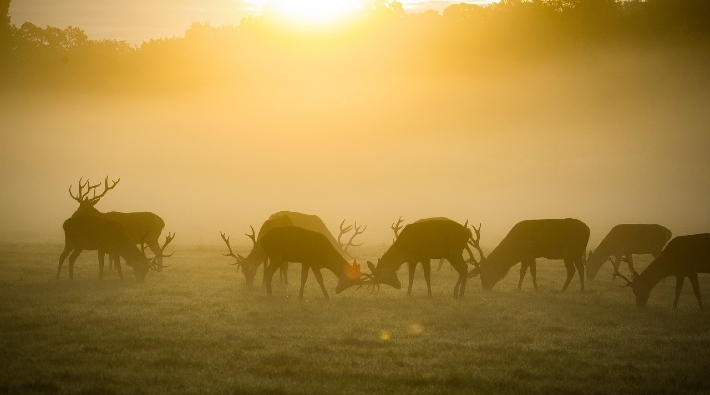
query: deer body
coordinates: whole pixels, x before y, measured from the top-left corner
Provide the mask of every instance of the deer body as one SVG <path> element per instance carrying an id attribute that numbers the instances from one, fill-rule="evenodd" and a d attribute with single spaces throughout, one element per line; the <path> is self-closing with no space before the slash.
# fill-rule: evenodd
<path id="1" fill-rule="evenodd" d="M 482 285 L 484 289 L 489 290 L 501 279 L 506 275 L 510 268 L 519 262 L 521 263 L 520 276 L 518 287 L 520 289 L 527 269 L 530 268 L 534 287 L 537 291 L 536 274 L 536 258 L 563 259 L 567 269 L 567 278 L 562 290 L 566 290 L 570 283 L 576 268 L 580 276 L 581 288 L 584 292 L 584 256 L 590 232 L 586 224 L 576 219 L 553 219 L 531 220 L 522 221 L 515 225 L 501 242 L 485 259 L 481 264 L 480 271 Z"/>
<path id="2" fill-rule="evenodd" d="M 701 311 L 703 307 L 699 288 L 698 273 L 710 273 L 710 233 L 683 236 L 679 236 L 672 239 L 658 257 L 640 274 L 633 272 L 634 281 L 630 281 L 622 276 L 635 293 L 637 307 L 645 307 L 651 291 L 659 281 L 669 276 L 676 276 L 676 293 L 673 308 L 677 307 L 684 280 L 687 276 L 690 281 Z"/>
<path id="3" fill-rule="evenodd" d="M 294 226 L 280 226 L 272 229 L 264 234 L 261 239 L 261 244 L 270 262 L 266 270 L 265 282 L 268 295 L 272 295 L 271 283 L 274 272 L 287 262 L 296 262 L 302 264 L 301 285 L 299 295 L 299 299 L 303 298 L 304 289 L 308 274 L 308 269 L 312 270 L 325 298 L 329 300 L 329 296 L 325 288 L 320 270 L 327 269 L 334 273 L 339 280 L 336 290 L 336 294 L 353 285 L 361 284 L 359 265 L 349 265 L 347 261 L 326 236 L 321 233 Z"/>
<path id="4" fill-rule="evenodd" d="M 248 236 L 253 240 L 253 247 L 246 258 L 236 257 L 241 266 L 248 286 L 252 285 L 259 266 L 264 265 L 264 282 L 266 282 L 268 257 L 262 245 L 261 241 L 262 237 L 274 228 L 286 226 L 294 226 L 319 233 L 324 235 L 333 248 L 344 258 L 349 258 L 348 253 L 328 229 L 324 223 L 318 216 L 288 211 L 281 211 L 271 215 L 262 225 L 256 237 L 253 234 Z M 287 285 L 287 263 L 280 266 L 281 274 Z M 356 226 L 354 236 L 360 233 L 360 229 Z M 341 225 L 341 236 L 344 230 Z"/>
<path id="5" fill-rule="evenodd" d="M 633 272 L 633 254 L 651 254 L 655 260 L 661 253 L 663 248 L 671 237 L 671 231 L 661 225 L 653 224 L 620 224 L 613 227 L 595 250 L 589 254 L 586 263 L 586 270 L 587 278 L 591 280 L 594 279 L 601 266 L 612 256 L 616 258 L 612 263 L 614 267 L 614 276 L 616 276 L 622 257 L 625 257 L 629 264 L 630 271 Z"/>
<path id="6" fill-rule="evenodd" d="M 368 261 L 377 283 L 387 284 L 397 289 L 402 288 L 396 272 L 406 261 L 409 265 L 410 278 L 408 294 L 410 296 L 413 279 L 414 267 L 417 263 L 421 262 L 424 268 L 425 277 L 429 296 L 431 296 L 430 275 L 430 260 L 440 258 L 448 260 L 460 276 L 454 288 L 454 298 L 463 297 L 465 289 L 467 276 L 467 265 L 462 256 L 464 248 L 473 256 L 467 244 L 471 236 L 470 230 L 457 222 L 444 218 L 434 218 L 420 221 L 405 226 L 392 245 L 383 255 L 375 267 Z"/>
<path id="7" fill-rule="evenodd" d="M 58 280 L 64 260 L 69 256 L 69 277 L 73 280 L 73 272 L 74 262 L 83 250 L 95 250 L 99 251 L 100 278 L 103 279 L 104 253 L 113 256 L 120 256 L 126 259 L 128 265 L 133 267 L 136 278 L 139 282 L 143 281 L 150 265 L 148 260 L 145 256 L 136 246 L 124 227 L 120 222 L 99 216 L 83 215 L 75 215 L 65 221 L 63 225 L 65 236 L 65 247 L 60 256 L 57 274 Z"/>
<path id="8" fill-rule="evenodd" d="M 165 224 L 162 218 L 151 212 L 131 212 L 127 213 L 117 212 L 110 212 L 104 213 L 99 211 L 95 206 L 106 193 L 114 188 L 121 180 L 114 181 L 110 187 L 107 177 L 104 182 L 104 191 L 97 196 L 94 190 L 102 184 L 90 185 L 89 180 L 82 184 L 82 180 L 79 181 L 79 190 L 77 195 L 73 194 L 70 187 L 69 192 L 70 196 L 80 204 L 73 216 L 89 215 L 102 217 L 120 222 L 124 227 L 134 244 L 140 244 L 143 240 L 156 256 L 160 267 L 162 267 L 162 258 L 160 251 L 159 239 Z M 118 262 L 117 257 L 109 254 L 110 260 Z M 103 261 L 104 257 L 102 252 L 99 252 L 99 260 Z M 94 196 L 89 196 L 90 191 L 94 191 Z M 86 191 L 82 190 L 87 187 Z"/>

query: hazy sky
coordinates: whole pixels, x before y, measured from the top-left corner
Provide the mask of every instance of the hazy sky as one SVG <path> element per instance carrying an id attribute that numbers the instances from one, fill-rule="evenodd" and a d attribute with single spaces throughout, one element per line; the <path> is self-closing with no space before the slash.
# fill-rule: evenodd
<path id="1" fill-rule="evenodd" d="M 244 16 L 260 14 L 264 0 L 152 0 L 147 2 L 142 0 L 107 0 L 103 1 L 89 0 L 12 0 L 10 10 L 12 23 L 18 26 L 28 21 L 42 27 L 47 25 L 60 27 L 73 26 L 83 29 L 90 38 L 95 39 L 107 38 L 125 40 L 138 44 L 149 39 L 183 35 L 187 27 L 194 22 L 208 22 L 213 25 L 238 24 Z M 463 1 L 437 1 L 401 0 L 407 11 L 415 12 L 433 9 L 441 11 L 453 3 L 459 3 Z M 472 0 L 465 3 L 489 3 L 494 0 Z"/>

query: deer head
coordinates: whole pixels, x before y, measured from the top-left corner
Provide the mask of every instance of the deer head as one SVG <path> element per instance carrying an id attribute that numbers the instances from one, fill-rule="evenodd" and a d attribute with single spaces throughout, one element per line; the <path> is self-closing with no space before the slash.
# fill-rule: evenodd
<path id="1" fill-rule="evenodd" d="M 72 198 L 79 203 L 79 208 L 75 211 L 74 215 L 94 215 L 99 213 L 95 206 L 103 196 L 105 196 L 108 191 L 114 189 L 116 185 L 120 182 L 120 179 L 113 181 L 110 187 L 106 176 L 104 183 L 104 191 L 98 195 L 96 193 L 96 189 L 102 184 L 100 183 L 91 186 L 89 178 L 84 183 L 82 178 L 79 179 L 78 191 L 76 195 L 73 194 L 71 184 L 69 188 L 69 193 Z"/>
<path id="2" fill-rule="evenodd" d="M 644 282 L 640 280 L 640 275 L 636 271 L 632 269 L 632 280 L 630 280 L 624 276 L 615 268 L 615 274 L 627 283 L 621 287 L 630 287 L 635 295 L 637 307 L 645 307 L 651 291 L 651 287 Z M 628 262 L 628 261 L 625 257 L 621 260 Z"/>
<path id="3" fill-rule="evenodd" d="M 478 228 L 471 224 L 473 231 L 467 243 L 479 252 L 479 260 L 476 260 L 474 256 L 472 255 L 467 263 L 471 264 L 475 267 L 469 271 L 468 276 L 469 278 L 474 277 L 480 274 L 483 288 L 486 289 L 492 289 L 493 284 L 489 284 L 489 279 L 489 274 L 486 265 L 487 260 L 480 246 L 480 234 L 482 225 L 480 223 Z M 491 287 L 486 288 L 489 285 Z"/>
<path id="4" fill-rule="evenodd" d="M 171 257 L 175 252 L 165 255 L 164 253 L 165 248 L 171 243 L 175 236 L 175 234 L 168 233 L 168 234 L 165 238 L 165 243 L 161 246 L 159 254 L 152 258 L 148 258 L 145 253 L 146 245 L 144 241 L 149 232 L 146 232 L 141 239 L 141 250 L 144 259 L 141 264 L 133 264 L 132 266 L 138 282 L 143 282 L 149 270 L 160 271 L 164 268 L 170 265 L 163 265 L 158 262 L 158 257 Z"/>
<path id="5" fill-rule="evenodd" d="M 401 283 L 399 280 L 395 270 L 386 268 L 380 266 L 380 259 L 379 259 L 376 267 L 371 261 L 367 261 L 368 266 L 371 272 L 371 284 L 375 285 L 384 284 L 389 285 L 396 289 L 401 289 Z"/>
<path id="6" fill-rule="evenodd" d="M 223 254 L 225 256 L 230 256 L 235 258 L 235 262 L 229 264 L 237 266 L 237 271 L 241 268 L 246 280 L 247 285 L 249 286 L 253 285 L 259 262 L 252 262 L 249 257 L 245 258 L 239 254 L 235 254 L 232 250 L 230 243 L 230 238 L 222 232 L 220 232 L 222 238 L 228 247 L 229 253 Z M 253 226 L 250 226 L 252 234 L 244 234 L 251 239 L 253 244 L 252 250 L 256 248 L 260 248 L 257 244 L 255 232 Z"/>
<path id="7" fill-rule="evenodd" d="M 360 265 L 355 261 L 351 264 L 346 264 L 344 271 L 344 275 L 340 277 L 335 291 L 337 295 L 349 287 L 357 285 L 361 286 L 366 284 L 371 275 L 362 273 Z"/>

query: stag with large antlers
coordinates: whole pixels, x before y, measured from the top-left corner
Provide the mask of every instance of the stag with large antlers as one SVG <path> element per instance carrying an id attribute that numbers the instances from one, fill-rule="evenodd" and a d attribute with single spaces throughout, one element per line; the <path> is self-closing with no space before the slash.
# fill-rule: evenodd
<path id="1" fill-rule="evenodd" d="M 327 269 L 334 273 L 339 280 L 335 291 L 337 295 L 350 286 L 365 284 L 370 276 L 361 273 L 360 266 L 355 262 L 351 265 L 323 234 L 294 226 L 284 226 L 271 229 L 261 238 L 261 243 L 271 263 L 267 266 L 265 282 L 268 296 L 273 294 L 271 285 L 273 274 L 283 265 L 287 262 L 296 262 L 302 264 L 301 283 L 299 294 L 299 299 L 303 298 L 305 284 L 307 280 L 309 270 L 313 271 L 325 299 L 329 299 L 320 270 Z"/>
<path id="2" fill-rule="evenodd" d="M 594 251 L 590 251 L 585 264 L 587 279 L 593 280 L 600 268 L 605 262 L 610 261 L 614 268 L 614 279 L 622 260 L 628 263 L 630 272 L 634 272 L 633 265 L 633 254 L 651 254 L 654 259 L 660 255 L 664 247 L 671 237 L 671 231 L 661 225 L 653 224 L 621 224 L 614 226 Z M 615 260 L 610 259 L 614 256 Z"/>
<path id="3" fill-rule="evenodd" d="M 57 280 L 59 277 L 64 260 L 69 256 L 69 277 L 73 280 L 73 270 L 75 261 L 83 250 L 97 250 L 99 254 L 99 278 L 103 280 L 104 254 L 123 257 L 128 265 L 132 267 L 137 280 L 142 283 L 149 269 L 159 270 L 166 266 L 157 260 L 161 257 L 168 257 L 173 254 L 164 255 L 164 249 L 173 239 L 175 235 L 168 235 L 163 246 L 159 248 L 159 253 L 152 259 L 146 258 L 143 244 L 141 250 L 138 249 L 122 224 L 117 221 L 97 216 L 80 215 L 71 217 L 64 222 L 63 227 L 65 235 L 65 246 L 60 256 L 57 272 Z M 117 268 L 122 279 L 120 263 Z"/>
<path id="4" fill-rule="evenodd" d="M 107 193 L 108 191 L 113 190 L 120 181 L 120 179 L 112 181 L 110 186 L 108 177 L 106 177 L 103 184 L 103 191 L 97 195 L 97 188 L 101 186 L 101 183 L 92 185 L 88 179 L 84 181 L 80 179 L 76 196 L 72 191 L 72 186 L 69 187 L 69 193 L 72 198 L 80 204 L 78 208 L 72 216 L 85 215 L 99 216 L 120 222 L 124 227 L 134 244 L 139 244 L 143 235 L 147 234 L 144 241 L 157 258 L 159 265 L 162 266 L 161 248 L 159 242 L 160 237 L 165 224 L 162 218 L 151 212 L 100 212 L 95 206 Z M 110 257 L 111 261 L 116 261 L 117 257 Z M 104 260 L 100 252 L 99 260 Z"/>
<path id="5" fill-rule="evenodd" d="M 559 219 L 525 220 L 515 225 L 501 242 L 487 257 L 481 256 L 481 260 L 469 274 L 470 278 L 480 273 L 482 286 L 486 290 L 491 290 L 495 284 L 507 274 L 511 267 L 520 262 L 521 266 L 518 286 L 520 290 L 526 271 L 530 268 L 534 288 L 537 292 L 536 269 L 536 258 L 563 259 L 567 270 L 567 277 L 562 292 L 567 289 L 574 275 L 576 267 L 580 277 L 581 291 L 584 291 L 584 256 L 590 232 L 586 224 L 576 219 Z M 480 226 L 476 231 L 477 239 L 472 239 L 476 248 L 480 250 L 478 243 L 480 239 Z"/>
<path id="6" fill-rule="evenodd" d="M 699 286 L 698 273 L 710 273 L 710 234 L 705 233 L 685 236 L 679 236 L 672 239 L 658 257 L 652 261 L 646 269 L 640 274 L 632 270 L 633 282 L 619 273 L 616 274 L 626 281 L 626 286 L 631 287 L 635 295 L 637 307 L 645 307 L 652 289 L 663 279 L 670 276 L 676 276 L 675 300 L 674 298 L 673 309 L 677 308 L 685 277 L 689 279 L 701 311 L 703 308 Z"/>
<path id="7" fill-rule="evenodd" d="M 377 266 L 368 261 L 368 265 L 373 275 L 375 284 L 387 284 L 397 289 L 401 288 L 401 284 L 397 276 L 396 272 L 406 261 L 409 265 L 409 282 L 408 295 L 411 295 L 414 270 L 415 265 L 421 262 L 424 270 L 424 275 L 427 285 L 428 297 L 432 296 L 430 280 L 431 259 L 443 258 L 448 260 L 459 274 L 459 278 L 454 288 L 454 298 L 460 298 L 464 296 L 468 270 L 467 263 L 462 256 L 465 249 L 472 259 L 474 255 L 468 246 L 468 242 L 471 237 L 471 231 L 457 222 L 444 218 L 429 218 L 405 226 L 392 245 L 378 261 Z"/>
<path id="8" fill-rule="evenodd" d="M 246 280 L 247 285 L 252 286 L 258 268 L 263 264 L 265 269 L 267 265 L 268 257 L 261 244 L 261 237 L 273 228 L 284 226 L 296 226 L 323 234 L 331 244 L 345 258 L 351 258 L 346 250 L 351 246 L 360 246 L 361 244 L 353 244 L 354 237 L 358 234 L 361 234 L 365 229 L 358 225 L 347 227 L 343 227 L 345 220 L 341 224 L 341 233 L 337 239 L 332 235 L 324 223 L 318 216 L 288 211 L 281 211 L 271 215 L 268 220 L 263 223 L 256 237 L 254 235 L 254 230 L 252 226 L 252 234 L 247 236 L 252 240 L 253 246 L 247 257 L 243 257 L 237 254 L 233 254 L 229 245 L 227 235 L 221 236 L 231 251 L 225 256 L 232 256 L 237 260 L 234 264 L 241 268 Z M 353 229 L 355 229 L 355 235 L 350 238 L 348 242 L 343 245 L 339 240 L 343 235 Z M 288 283 L 286 275 L 287 267 L 287 262 L 280 267 L 283 280 Z M 266 276 L 266 270 L 264 270 L 264 276 Z"/>

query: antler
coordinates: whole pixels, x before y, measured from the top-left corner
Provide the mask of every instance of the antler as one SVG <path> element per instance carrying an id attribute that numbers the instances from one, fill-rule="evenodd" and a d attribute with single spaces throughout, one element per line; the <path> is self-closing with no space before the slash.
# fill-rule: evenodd
<path id="1" fill-rule="evenodd" d="M 403 221 L 402 217 L 400 216 L 397 222 L 392 224 L 391 227 L 395 234 L 395 238 L 393 241 L 397 239 L 399 236 L 399 231 L 404 227 L 400 225 Z"/>
<path id="2" fill-rule="evenodd" d="M 223 254 L 223 256 L 230 256 L 238 260 L 234 263 L 230 263 L 230 265 L 234 265 L 237 266 L 237 270 L 238 270 L 242 263 L 240 257 L 234 254 L 231 247 L 229 240 L 230 240 L 230 237 L 226 236 L 224 232 L 220 232 L 222 238 L 227 245 L 229 250 L 229 254 Z"/>
<path id="3" fill-rule="evenodd" d="M 108 175 L 105 179 L 104 184 L 104 190 L 100 195 L 96 195 L 95 187 L 96 188 L 101 184 L 98 184 L 92 187 L 89 188 L 94 190 L 94 196 L 90 199 L 86 199 L 89 201 L 95 203 L 99 201 L 108 191 L 114 189 L 116 185 L 120 182 L 120 177 L 118 180 L 114 180 L 113 179 L 112 184 L 109 188 L 108 181 Z M 88 189 L 87 192 L 88 194 Z"/>
<path id="4" fill-rule="evenodd" d="M 367 225 L 363 226 L 358 226 L 355 220 L 354 225 L 350 225 L 345 227 L 343 226 L 346 220 L 343 220 L 340 225 L 340 233 L 338 237 L 338 242 L 345 253 L 351 245 L 352 246 L 357 247 L 363 245 L 363 243 L 353 244 L 353 241 L 356 236 L 363 233 L 367 229 Z M 347 243 L 340 242 L 341 237 L 348 232 L 354 229 L 354 233 L 352 235 L 349 239 Z"/>
<path id="5" fill-rule="evenodd" d="M 110 187 L 108 184 L 108 175 L 104 182 L 104 191 L 100 194 L 96 196 L 96 189 L 102 184 L 100 183 L 91 186 L 89 178 L 86 182 L 82 183 L 83 177 L 79 180 L 79 188 L 78 192 L 76 196 L 72 193 L 72 186 L 70 185 L 69 189 L 69 193 L 71 197 L 75 200 L 80 203 L 87 202 L 95 203 L 99 201 L 108 191 L 114 189 L 116 185 L 120 182 L 120 178 L 117 180 L 112 181 L 112 185 Z M 90 198 L 87 196 L 93 191 L 93 196 Z M 86 187 L 86 191 L 82 190 Z"/>
<path id="6" fill-rule="evenodd" d="M 485 258 L 482 250 L 479 243 L 480 239 L 480 233 L 482 225 L 479 223 L 478 230 L 474 225 L 470 225 L 476 236 L 474 240 L 473 235 L 469 238 L 468 243 L 470 245 L 478 251 L 480 255 L 480 261 L 476 261 L 472 255 L 470 260 L 476 265 L 480 265 Z"/>
<path id="7" fill-rule="evenodd" d="M 169 234 L 165 237 L 165 241 L 162 247 L 161 246 L 159 254 L 154 257 L 149 264 L 149 268 L 158 271 L 162 270 L 162 269 L 171 266 L 169 265 L 164 265 L 157 261 L 157 257 L 170 257 L 175 253 L 173 252 L 165 256 L 164 252 L 165 248 L 171 243 L 175 236 L 175 233 L 167 233 Z"/>
<path id="8" fill-rule="evenodd" d="M 621 278 L 626 281 L 626 284 L 621 287 L 633 287 L 634 282 L 629 280 L 629 279 L 624 276 L 615 268 L 615 274 Z"/>
<path id="9" fill-rule="evenodd" d="M 255 246 L 257 242 L 256 239 L 256 235 L 253 226 L 250 225 L 250 226 L 252 233 L 250 234 L 244 234 L 252 240 L 254 246 Z M 230 251 L 231 253 L 231 248 Z"/>

